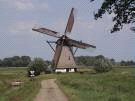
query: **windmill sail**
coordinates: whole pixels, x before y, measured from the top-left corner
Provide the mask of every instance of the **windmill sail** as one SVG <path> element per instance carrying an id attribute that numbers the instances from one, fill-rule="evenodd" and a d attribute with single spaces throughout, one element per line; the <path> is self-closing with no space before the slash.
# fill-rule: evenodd
<path id="1" fill-rule="evenodd" d="M 54 64 L 55 69 L 56 68 L 61 54 L 60 54 L 62 50 L 63 45 L 58 45 L 57 44 L 55 53 L 54 58 L 54 62 L 53 60 Z"/>
<path id="2" fill-rule="evenodd" d="M 43 28 L 34 28 L 31 30 L 35 31 L 45 34 L 55 37 L 60 38 L 61 37 L 58 32 L 50 30 L 51 29 Z"/>
<path id="3" fill-rule="evenodd" d="M 69 38 L 68 44 L 69 42 L 69 45 L 80 48 L 84 49 L 91 48 L 95 48 L 97 47 L 86 43 L 85 43 L 78 41 L 70 39 Z"/>
<path id="4" fill-rule="evenodd" d="M 73 26 L 75 18 L 75 9 L 73 8 L 72 7 L 71 11 L 68 21 L 65 31 L 65 35 L 67 33 L 71 33 Z"/>

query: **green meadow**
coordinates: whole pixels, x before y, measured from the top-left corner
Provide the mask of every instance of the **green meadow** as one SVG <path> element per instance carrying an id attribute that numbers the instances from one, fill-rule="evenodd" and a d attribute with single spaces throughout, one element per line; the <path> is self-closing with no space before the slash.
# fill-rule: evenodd
<path id="1" fill-rule="evenodd" d="M 30 81 L 26 74 L 27 74 L 27 68 L 19 67 L 20 68 L 15 67 L 13 68 L 0 68 L 0 101 L 33 101 L 34 98 L 38 92 L 41 86 L 40 84 L 41 80 L 43 80 L 53 78 L 57 78 L 57 82 L 59 86 L 63 91 L 69 98 L 72 101 L 134 101 L 135 97 L 135 68 L 133 67 L 114 67 L 112 71 L 104 73 L 96 73 L 92 68 L 88 69 L 89 68 L 84 69 L 80 69 L 79 72 L 75 73 L 60 73 L 44 74 L 44 73 L 39 76 L 35 77 L 35 81 Z M 17 87 L 12 87 L 10 86 L 10 82 L 16 80 L 17 80 L 22 82 L 21 86 Z"/>
<path id="2" fill-rule="evenodd" d="M 32 101 L 34 96 L 36 95 L 40 87 L 40 81 L 38 79 L 34 81 L 31 82 L 27 77 L 26 75 L 27 73 L 26 68 L 20 68 L 22 67 L 17 68 L 15 67 L 11 68 L 12 67 L 8 68 L 0 68 L 0 101 Z M 15 87 L 10 86 L 10 82 L 13 81 L 17 81 L 15 80 L 20 81 L 22 82 L 21 86 Z"/>
<path id="3" fill-rule="evenodd" d="M 118 67 L 113 69 L 111 72 L 94 74 L 92 70 L 88 72 L 87 69 L 83 70 L 85 72 L 80 72 L 80 75 L 79 73 L 69 74 L 62 76 L 59 77 L 58 80 L 59 85 L 63 85 L 61 86 L 60 86 L 67 95 L 71 101 L 134 101 L 135 97 L 135 68 L 131 67 Z"/>

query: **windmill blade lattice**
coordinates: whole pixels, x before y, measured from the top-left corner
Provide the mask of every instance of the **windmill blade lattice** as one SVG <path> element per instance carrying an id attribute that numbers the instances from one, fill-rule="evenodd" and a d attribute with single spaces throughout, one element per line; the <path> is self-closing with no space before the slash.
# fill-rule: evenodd
<path id="1" fill-rule="evenodd" d="M 48 34 L 47 35 L 59 38 L 61 37 L 59 33 L 55 31 L 45 28 L 36 28 L 38 29 L 34 28 L 31 30 L 36 31 L 44 34 Z"/>
<path id="2" fill-rule="evenodd" d="M 96 48 L 96 46 L 85 43 L 83 43 L 83 42 L 70 39 L 68 39 L 68 43 L 72 46 L 84 49 L 91 48 Z"/>
<path id="3" fill-rule="evenodd" d="M 75 14 L 76 16 L 75 12 L 76 12 L 75 8 L 72 8 L 71 11 L 67 24 L 65 31 L 65 36 L 67 32 L 68 33 L 71 33 L 75 19 Z"/>

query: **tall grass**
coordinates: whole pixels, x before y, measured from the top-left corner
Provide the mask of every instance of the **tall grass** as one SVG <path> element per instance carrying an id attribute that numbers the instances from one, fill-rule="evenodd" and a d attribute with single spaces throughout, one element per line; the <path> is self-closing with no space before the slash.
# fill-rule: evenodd
<path id="1" fill-rule="evenodd" d="M 40 80 L 36 79 L 35 81 L 29 81 L 29 80 L 26 75 L 27 71 L 26 73 L 26 68 L 0 68 L 0 101 L 24 101 L 22 100 L 28 101 L 32 101 L 35 95 L 36 95 L 40 88 Z M 14 80 L 20 80 L 22 83 L 22 85 L 17 88 L 12 87 L 10 86 L 10 82 Z"/>
<path id="2" fill-rule="evenodd" d="M 134 101 L 135 97 L 135 68 L 125 67 L 123 68 L 119 67 L 121 68 L 116 67 L 118 68 L 114 68 L 111 72 L 94 74 L 96 73 L 91 69 L 80 69 L 80 72 L 76 73 L 71 73 L 51 74 L 41 75 L 35 78 L 37 80 L 31 81 L 30 82 L 26 75 L 27 71 L 26 68 L 0 68 L 0 101 L 32 101 L 35 96 L 39 90 L 41 85 L 40 84 L 41 80 L 49 79 L 53 78 L 57 78 L 57 82 L 63 90 L 67 95 L 71 101 Z M 8 85 L 10 84 L 7 82 L 12 80 L 20 80 L 24 83 L 19 87 L 20 88 L 14 89 Z"/>
<path id="3" fill-rule="evenodd" d="M 62 85 L 62 89 L 66 92 L 69 97 L 71 101 L 134 101 L 135 97 L 135 78 L 132 74 L 133 70 L 135 70 L 135 68 L 115 68 L 110 72 L 106 73 L 94 74 L 87 73 L 81 74 L 73 73 L 75 74 L 68 74 L 63 76 L 59 76 L 58 78 L 58 82 Z"/>

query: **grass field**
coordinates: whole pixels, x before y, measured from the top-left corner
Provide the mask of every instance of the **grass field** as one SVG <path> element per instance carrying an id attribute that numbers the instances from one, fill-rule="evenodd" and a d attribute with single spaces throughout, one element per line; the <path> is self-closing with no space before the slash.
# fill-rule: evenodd
<path id="1" fill-rule="evenodd" d="M 33 97 L 35 96 L 38 91 L 40 87 L 40 81 L 38 79 L 34 81 L 30 82 L 26 75 L 26 72 L 27 74 L 26 68 L 13 68 L 9 67 L 11 68 L 0 68 L 0 101 L 32 101 Z M 15 81 L 13 80 L 18 80 L 22 82 L 22 85 L 19 87 L 11 87 L 10 84 L 11 81 Z"/>
<path id="2" fill-rule="evenodd" d="M 27 77 L 26 75 L 27 71 L 25 70 L 28 68 L 22 68 L 18 67 L 20 68 L 0 68 L 0 101 L 32 101 L 35 96 L 38 92 L 40 88 L 40 84 L 41 80 L 52 78 L 57 78 L 57 82 L 60 87 L 67 95 L 71 101 L 134 101 L 135 97 L 135 68 L 129 67 L 120 67 L 114 68 L 111 72 L 105 73 L 98 73 L 97 75 L 93 69 L 82 69 L 77 73 L 64 73 L 56 74 L 58 73 L 50 74 L 43 74 L 37 77 L 36 77 L 34 81 L 30 81 Z M 14 88 L 9 85 L 9 81 L 13 81 L 11 80 L 21 80 L 22 84 L 19 88 Z"/>
<path id="3" fill-rule="evenodd" d="M 93 73 L 89 70 L 91 72 L 86 72 L 88 71 L 83 69 L 84 73 L 78 74 L 79 73 L 68 74 L 61 76 L 59 76 L 58 81 L 59 85 L 63 85 L 61 86 L 60 86 L 66 94 L 67 94 L 71 101 L 134 101 L 135 99 L 135 68 L 126 67 L 122 68 L 118 68 L 118 67 L 107 73 L 94 74 L 90 74 Z"/>

